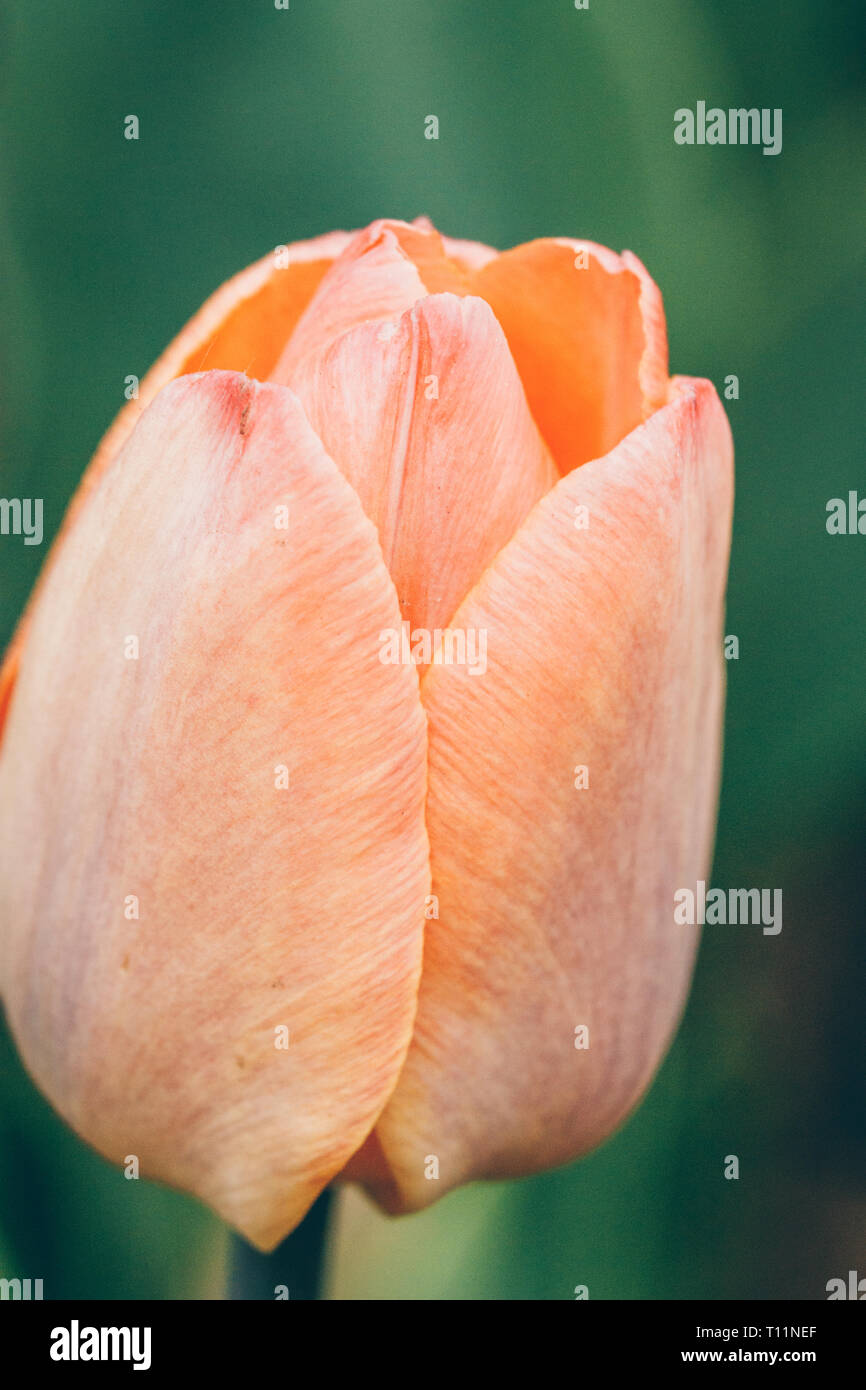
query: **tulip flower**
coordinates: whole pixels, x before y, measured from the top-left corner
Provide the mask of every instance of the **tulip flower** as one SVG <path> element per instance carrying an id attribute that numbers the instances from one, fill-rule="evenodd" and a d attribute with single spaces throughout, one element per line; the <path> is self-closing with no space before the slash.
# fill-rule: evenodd
<path id="1" fill-rule="evenodd" d="M 388 1212 L 418 1209 L 470 1179 L 521 1176 L 574 1159 L 606 1138 L 641 1098 L 671 1038 L 689 986 L 696 933 L 674 923 L 674 891 L 707 873 L 716 816 L 723 692 L 722 620 L 732 505 L 732 447 L 725 414 L 709 381 L 669 376 L 661 294 L 636 257 L 566 238 L 540 239 L 505 252 L 442 237 L 424 221 L 389 221 L 280 249 L 220 288 L 167 349 L 109 431 L 81 485 L 6 659 L 0 689 L 0 985 L 10 1025 L 29 1073 L 67 1121 L 108 1159 L 197 1194 L 262 1250 L 275 1246 L 335 1178 L 361 1182 Z"/>

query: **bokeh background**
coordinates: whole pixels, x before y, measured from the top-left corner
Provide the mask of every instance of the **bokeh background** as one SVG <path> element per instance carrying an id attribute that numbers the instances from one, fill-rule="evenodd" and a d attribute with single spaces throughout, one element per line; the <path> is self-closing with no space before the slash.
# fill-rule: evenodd
<path id="1" fill-rule="evenodd" d="M 506 246 L 543 234 L 573 234 L 637 252 L 664 290 L 674 371 L 740 381 L 740 399 L 726 403 L 736 442 L 738 483 L 727 631 L 740 637 L 740 660 L 730 662 L 726 754 L 714 884 L 783 888 L 784 931 L 772 938 L 753 927 L 708 928 L 684 1024 L 648 1098 L 615 1139 L 579 1165 L 519 1183 L 468 1187 L 420 1216 L 388 1221 L 355 1194 L 343 1203 L 329 1260 L 332 1297 L 387 1299 L 563 1299 L 585 1283 L 592 1298 L 824 1298 L 827 1279 L 866 1267 L 864 840 L 866 836 L 866 537 L 828 537 L 825 503 L 866 484 L 861 441 L 864 291 L 864 8 L 850 0 L 823 7 L 778 0 L 595 0 L 582 12 L 569 0 L 295 0 L 282 12 L 269 0 L 146 0 L 53 6 L 6 0 L 0 12 L 0 496 L 43 496 L 47 542 L 99 437 L 121 405 L 124 377 L 143 372 L 213 288 L 274 245 L 387 216 L 430 215 L 442 231 Z M 27 1079 L 5 1034 L 0 1041 L 0 1275 L 43 1277 L 46 1297 L 221 1297 L 227 1235 L 197 1203 L 145 1181 L 131 1183 L 85 1148 L 51 1112 Z M 775 159 L 755 148 L 675 146 L 673 111 L 696 103 L 784 109 L 784 148 Z M 0 642 L 6 641 L 47 550 L 0 538 Z M 140 141 L 123 139 L 124 116 L 140 116 Z M 724 1155 L 740 1156 L 740 1180 L 723 1179 Z M 439 142 L 424 139 L 424 117 L 439 116 Z"/>

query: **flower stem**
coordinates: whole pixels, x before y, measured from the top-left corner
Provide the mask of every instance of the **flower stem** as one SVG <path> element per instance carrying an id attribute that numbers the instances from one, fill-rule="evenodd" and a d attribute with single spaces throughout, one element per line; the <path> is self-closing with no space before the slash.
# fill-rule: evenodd
<path id="1" fill-rule="evenodd" d="M 286 1289 L 291 1300 L 318 1300 L 321 1296 L 327 1239 L 329 1213 L 333 1194 L 327 1188 L 318 1198 L 298 1227 L 270 1254 L 261 1254 L 240 1237 L 232 1237 L 227 1298 L 231 1300 L 273 1300 L 279 1296 L 286 1297 Z"/>

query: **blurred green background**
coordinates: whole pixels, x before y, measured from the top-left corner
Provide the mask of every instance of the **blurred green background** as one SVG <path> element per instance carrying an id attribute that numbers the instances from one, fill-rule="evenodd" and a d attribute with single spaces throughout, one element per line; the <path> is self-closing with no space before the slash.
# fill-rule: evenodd
<path id="1" fill-rule="evenodd" d="M 147 0 L 50 6 L 7 0 L 0 13 L 0 496 L 43 496 L 47 543 L 99 437 L 121 405 L 124 377 L 143 372 L 212 288 L 275 245 L 380 217 L 430 215 L 443 232 L 506 246 L 543 234 L 573 234 L 637 252 L 663 289 L 674 371 L 740 381 L 740 399 L 728 402 L 739 471 L 727 631 L 740 637 L 740 660 L 730 662 L 726 757 L 714 883 L 784 889 L 782 936 L 743 927 L 707 929 L 685 1022 L 648 1098 L 616 1138 L 580 1165 L 519 1183 L 466 1188 L 420 1216 L 388 1221 L 353 1194 L 343 1205 L 331 1256 L 332 1297 L 391 1299 L 567 1299 L 584 1283 L 593 1298 L 824 1298 L 827 1279 L 866 1267 L 866 1168 L 863 885 L 866 829 L 866 537 L 828 537 L 825 503 L 866 484 L 861 442 L 864 202 L 863 7 L 849 0 L 828 7 L 771 0 L 593 0 L 585 12 L 566 1 L 295 0 L 282 12 L 269 0 Z M 131 1183 L 81 1145 L 35 1093 L 5 1036 L 0 1042 L 0 1274 L 43 1277 L 46 1297 L 219 1297 L 227 1237 L 198 1204 L 147 1182 Z M 696 103 L 784 109 L 784 149 L 775 159 L 752 147 L 678 147 L 673 140 L 673 110 Z M 0 641 L 6 642 L 47 549 L 0 540 Z M 740 1181 L 723 1180 L 724 1155 L 740 1156 Z M 123 139 L 123 118 L 140 116 L 140 141 Z M 424 139 L 424 116 L 440 117 L 439 142 Z"/>

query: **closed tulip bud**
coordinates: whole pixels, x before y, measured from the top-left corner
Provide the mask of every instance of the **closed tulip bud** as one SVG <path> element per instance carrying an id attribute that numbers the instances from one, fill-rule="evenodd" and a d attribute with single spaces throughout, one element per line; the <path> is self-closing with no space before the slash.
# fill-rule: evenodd
<path id="1" fill-rule="evenodd" d="M 11 1030 L 31 1075 L 71 1126 L 111 1160 L 195 1193 L 264 1250 L 279 1242 L 335 1177 L 361 1181 L 388 1211 L 415 1210 L 470 1179 L 520 1175 L 563 1163 L 604 1140 L 643 1094 L 670 1038 L 688 991 L 696 934 L 674 922 L 674 892 L 708 871 L 716 811 L 723 688 L 722 619 L 732 504 L 732 447 L 725 415 L 708 381 L 669 377 L 661 296 L 639 261 L 586 242 L 544 238 L 505 252 L 440 237 L 424 219 L 282 247 L 213 295 L 141 383 L 95 455 L 13 642 L 0 678 L 0 981 Z"/>

